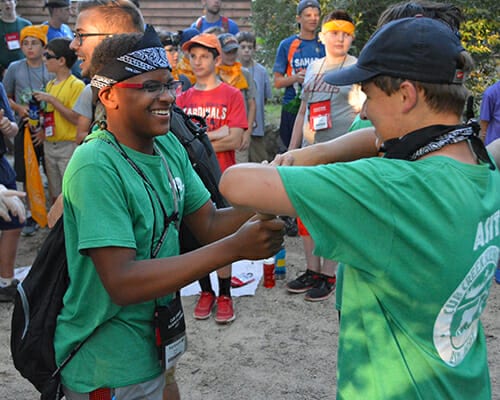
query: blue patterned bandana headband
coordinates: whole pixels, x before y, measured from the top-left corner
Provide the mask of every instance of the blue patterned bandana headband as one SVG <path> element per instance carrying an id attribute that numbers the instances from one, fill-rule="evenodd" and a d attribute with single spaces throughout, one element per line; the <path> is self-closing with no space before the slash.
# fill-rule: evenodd
<path id="1" fill-rule="evenodd" d="M 130 78 L 134 76 L 159 69 L 169 69 L 171 72 L 171 67 L 167 58 L 166 53 L 154 28 L 150 25 L 148 25 L 143 37 L 137 44 L 136 48 L 131 52 L 118 57 L 104 66 L 92 77 L 91 86 L 100 89 L 107 86 L 111 86 L 117 83 Z"/>

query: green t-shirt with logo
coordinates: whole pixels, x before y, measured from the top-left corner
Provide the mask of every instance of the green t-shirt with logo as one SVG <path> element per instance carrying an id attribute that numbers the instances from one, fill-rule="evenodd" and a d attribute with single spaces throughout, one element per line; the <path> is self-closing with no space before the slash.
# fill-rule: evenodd
<path id="1" fill-rule="evenodd" d="M 500 250 L 500 173 L 489 169 L 487 165 L 467 165 L 446 157 L 436 156 L 413 162 L 378 158 L 314 167 L 282 167 L 278 169 L 290 199 L 316 244 L 315 254 L 345 263 L 338 357 L 338 399 L 491 399 L 485 338 L 479 317 L 485 306 Z"/>
<path id="2" fill-rule="evenodd" d="M 65 173 L 63 182 L 65 234 L 70 284 L 64 299 L 64 305 L 58 320 L 55 336 L 56 359 L 59 364 L 79 342 L 90 336 L 89 340 L 85 343 L 62 371 L 62 383 L 72 390 L 83 393 L 102 387 L 120 387 L 147 381 L 162 373 L 158 360 L 152 323 L 155 301 L 124 306 L 115 305 L 106 291 L 86 250 L 111 246 L 135 249 L 137 260 L 151 259 L 152 239 L 156 245 L 162 233 L 164 217 L 159 201 L 161 201 L 168 217 L 175 211 L 171 183 L 165 166 L 160 155 L 147 155 L 122 146 L 127 154 L 150 180 L 158 196 L 154 193 L 120 153 L 110 144 L 94 137 L 104 134 L 98 130 L 90 136 L 90 140 L 78 148 L 72 157 Z M 158 150 L 163 156 L 171 172 L 178 199 L 179 216 L 193 213 L 209 200 L 210 195 L 192 168 L 185 151 L 174 135 L 168 134 L 155 139 Z M 179 240 L 176 225 L 171 223 L 157 258 L 179 255 Z M 166 293 L 165 297 L 157 300 L 159 304 L 167 304 L 171 299 L 171 295 Z"/>

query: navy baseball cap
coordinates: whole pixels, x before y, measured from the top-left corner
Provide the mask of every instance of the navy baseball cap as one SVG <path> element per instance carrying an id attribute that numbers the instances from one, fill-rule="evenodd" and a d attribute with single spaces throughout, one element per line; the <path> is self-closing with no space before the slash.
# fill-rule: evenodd
<path id="1" fill-rule="evenodd" d="M 184 29 L 181 34 L 180 43 L 181 46 L 185 43 L 192 39 L 195 36 L 199 34 L 200 34 L 199 30 L 195 28 L 186 28 L 188 29 Z"/>
<path id="2" fill-rule="evenodd" d="M 309 7 L 314 7 L 320 10 L 321 10 L 319 2 L 316 0 L 302 0 L 298 3 L 297 8 L 297 15 L 300 15 L 304 9 L 308 8 Z"/>
<path id="3" fill-rule="evenodd" d="M 457 35 L 444 23 L 433 19 L 418 16 L 393 21 L 385 25 L 373 34 L 360 53 L 357 63 L 351 66 L 325 74 L 324 80 L 329 84 L 341 86 L 364 82 L 380 75 L 429 83 L 462 84 L 465 79 L 465 74 L 459 67 L 460 53 L 464 50 Z"/>
<path id="4" fill-rule="evenodd" d="M 229 52 L 240 47 L 239 43 L 235 35 L 234 35 L 230 33 L 223 33 L 217 36 L 220 42 L 222 50 L 225 53 Z"/>

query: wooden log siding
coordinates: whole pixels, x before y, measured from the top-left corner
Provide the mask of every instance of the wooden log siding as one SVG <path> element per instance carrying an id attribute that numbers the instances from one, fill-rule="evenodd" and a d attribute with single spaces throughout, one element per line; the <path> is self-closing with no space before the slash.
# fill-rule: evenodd
<path id="1" fill-rule="evenodd" d="M 167 0 L 139 0 L 141 9 L 146 23 L 154 25 L 157 30 L 162 30 L 175 31 L 185 29 L 203 13 L 201 1 L 197 0 L 185 0 L 181 1 Z M 250 21 L 251 13 L 251 0 L 223 0 L 222 14 L 234 20 L 239 26 L 241 30 L 247 31 L 252 29 Z M 43 9 L 44 0 L 17 0 L 17 10 L 18 14 L 36 24 L 42 23 L 48 19 L 48 10 Z M 70 27 L 73 28 L 74 24 L 74 17 L 70 22 Z"/>

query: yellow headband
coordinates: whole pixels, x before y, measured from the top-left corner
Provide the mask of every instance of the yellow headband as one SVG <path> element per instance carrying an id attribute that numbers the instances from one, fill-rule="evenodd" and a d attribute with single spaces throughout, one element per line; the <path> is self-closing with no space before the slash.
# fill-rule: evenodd
<path id="1" fill-rule="evenodd" d="M 33 37 L 38 39 L 42 41 L 43 45 L 47 44 L 47 34 L 49 27 L 48 25 L 31 25 L 23 28 L 20 33 L 20 39 L 21 43 L 26 37 Z"/>
<path id="2" fill-rule="evenodd" d="M 341 31 L 346 33 L 352 36 L 354 36 L 355 28 L 354 24 L 348 21 L 344 20 L 331 20 L 323 24 L 321 32 L 324 33 L 332 31 Z"/>

